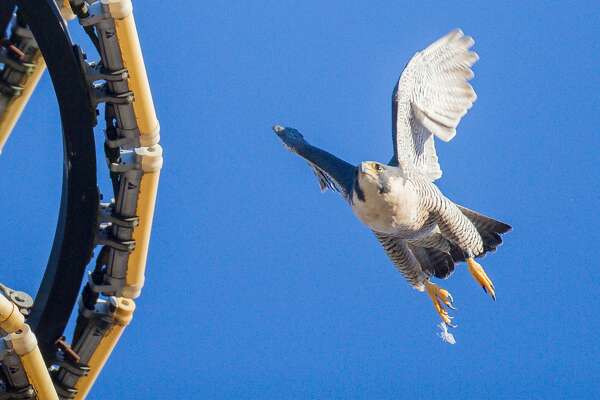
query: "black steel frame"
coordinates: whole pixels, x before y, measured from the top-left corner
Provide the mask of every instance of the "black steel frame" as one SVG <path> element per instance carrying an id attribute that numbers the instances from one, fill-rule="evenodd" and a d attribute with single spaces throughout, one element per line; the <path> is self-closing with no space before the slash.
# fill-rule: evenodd
<path id="1" fill-rule="evenodd" d="M 64 157 L 62 190 L 60 211 L 51 254 L 28 321 L 36 335 L 46 363 L 50 364 L 54 362 L 56 351 L 55 341 L 63 334 L 77 299 L 86 266 L 92 257 L 97 227 L 97 216 L 99 197 L 97 186 L 95 145 L 93 131 L 96 121 L 95 109 L 91 101 L 89 89 L 79 57 L 79 50 L 71 41 L 62 18 L 53 0 L 16 0 L 19 10 L 23 13 L 45 59 L 59 105 L 62 125 Z"/>

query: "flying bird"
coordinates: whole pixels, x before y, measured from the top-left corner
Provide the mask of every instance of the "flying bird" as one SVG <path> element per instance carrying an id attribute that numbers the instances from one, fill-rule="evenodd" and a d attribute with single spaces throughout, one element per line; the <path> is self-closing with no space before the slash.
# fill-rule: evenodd
<path id="1" fill-rule="evenodd" d="M 288 149 L 306 160 L 317 176 L 322 191 L 329 188 L 340 193 L 358 218 L 372 230 L 393 263 L 413 288 L 429 295 L 437 312 L 441 318 L 443 332 L 447 332 L 447 326 L 455 327 L 447 308 L 454 309 L 452 296 L 449 292 L 431 281 L 432 277 L 444 279 L 450 276 L 459 262 L 466 262 L 469 271 L 477 283 L 495 300 L 495 287 L 483 268 L 475 259 L 495 250 L 502 242 L 501 236 L 512 228 L 508 225 L 457 204 L 445 196 L 434 183 L 442 174 L 435 148 L 434 136 L 446 142 L 451 140 L 461 119 L 473 105 L 476 95 L 469 82 L 474 76 L 471 66 L 478 60 L 478 55 L 470 49 L 475 41 L 457 28 L 413 56 L 402 72 L 392 94 L 392 117 L 393 157 L 388 164 L 367 160 L 355 166 L 309 143 L 297 129 L 277 125 L 272 128 Z"/>

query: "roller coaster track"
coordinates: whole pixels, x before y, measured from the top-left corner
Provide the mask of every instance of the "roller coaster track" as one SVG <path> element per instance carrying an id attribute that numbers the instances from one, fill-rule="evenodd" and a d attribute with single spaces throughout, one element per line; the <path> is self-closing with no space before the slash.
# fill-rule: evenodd
<path id="1" fill-rule="evenodd" d="M 0 153 L 44 70 L 48 69 L 59 105 L 63 138 L 63 182 L 59 217 L 49 260 L 35 300 L 27 294 L 0 284 L 0 334 L 5 338 L 0 344 L 0 399 L 81 399 L 85 398 L 132 316 L 144 282 L 145 268 L 159 176 L 162 165 L 162 149 L 159 144 L 159 129 L 135 25 L 131 0 L 56 0 L 2 0 L 0 6 Z M 104 153 L 114 193 L 114 200 L 102 204 L 97 184 L 95 144 L 93 133 L 101 103 L 104 111 L 105 133 Z M 100 60 L 89 63 L 83 51 L 72 43 L 68 34 L 66 19 L 76 18 L 100 55 Z M 69 344 L 63 334 L 75 308 L 77 313 L 73 338 Z M 80 286 L 97 246 L 95 265 L 80 295 Z"/>

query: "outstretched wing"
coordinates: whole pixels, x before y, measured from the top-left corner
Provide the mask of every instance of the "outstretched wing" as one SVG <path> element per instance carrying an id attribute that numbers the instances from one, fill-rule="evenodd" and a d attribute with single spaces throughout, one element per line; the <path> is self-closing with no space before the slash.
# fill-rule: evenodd
<path id="1" fill-rule="evenodd" d="M 278 136 L 283 142 L 287 149 L 305 159 L 317 177 L 322 191 L 329 188 L 340 193 L 347 201 L 351 201 L 352 193 L 352 187 L 356 168 L 352 165 L 323 150 L 309 144 L 300 132 L 293 128 L 277 125 L 272 128 Z"/>
<path id="2" fill-rule="evenodd" d="M 394 165 L 405 164 L 410 165 L 432 181 L 438 179 L 442 174 L 435 149 L 433 135 L 447 142 L 455 136 L 457 126 L 477 98 L 472 86 L 467 82 L 474 77 L 471 67 L 478 59 L 478 54 L 469 50 L 474 43 L 473 39 L 457 29 L 441 38 L 422 51 L 415 54 L 404 69 L 394 89 L 392 100 L 394 155 L 390 164 Z"/>

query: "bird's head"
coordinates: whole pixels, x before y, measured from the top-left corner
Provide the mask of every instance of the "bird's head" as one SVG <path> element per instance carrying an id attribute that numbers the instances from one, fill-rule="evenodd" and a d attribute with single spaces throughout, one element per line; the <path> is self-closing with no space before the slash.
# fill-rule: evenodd
<path id="1" fill-rule="evenodd" d="M 385 194 L 391 192 L 391 181 L 396 172 L 397 168 L 373 161 L 366 161 L 359 164 L 356 170 L 354 185 L 354 191 L 359 200 L 365 201 L 365 196 Z"/>

